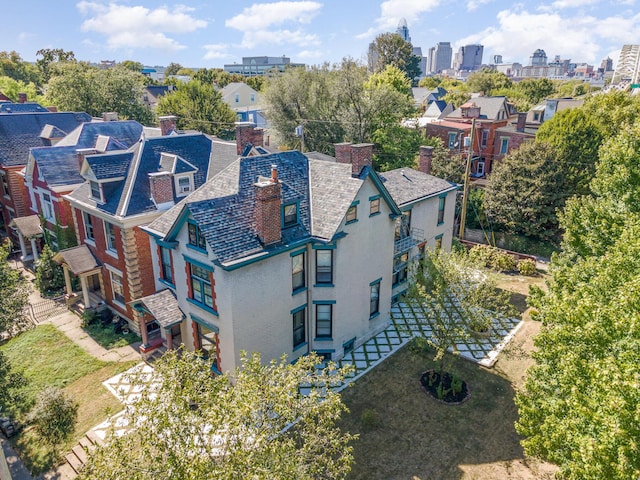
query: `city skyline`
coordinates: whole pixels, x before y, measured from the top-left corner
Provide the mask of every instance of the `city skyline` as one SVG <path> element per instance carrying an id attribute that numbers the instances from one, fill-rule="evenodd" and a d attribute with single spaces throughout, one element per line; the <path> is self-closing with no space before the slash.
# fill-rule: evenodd
<path id="1" fill-rule="evenodd" d="M 369 43 L 380 33 L 395 32 L 401 19 L 406 19 L 413 45 L 422 48 L 423 55 L 439 42 L 450 42 L 454 53 L 463 45 L 479 44 L 484 46 L 484 64 L 496 55 L 501 55 L 504 62 L 518 62 L 526 66 L 535 49 L 543 49 L 549 58 L 557 56 L 598 66 L 608 56 L 617 62 L 622 45 L 636 43 L 640 37 L 640 14 L 633 12 L 638 0 L 554 0 L 521 4 L 498 0 L 389 0 L 373 3 L 357 0 L 349 2 L 326 1 L 228 2 L 213 6 L 188 0 L 162 6 L 150 0 L 87 1 L 46 3 L 25 0 L 3 6 L 4 30 L 2 50 L 16 50 L 26 61 L 35 61 L 38 48 L 61 48 L 74 51 L 77 59 L 98 62 L 102 60 L 135 60 L 147 65 L 167 65 L 173 61 L 187 67 L 220 67 L 229 63 L 240 62 L 243 56 L 288 56 L 292 62 L 310 64 L 335 63 L 348 56 L 365 62 Z"/>

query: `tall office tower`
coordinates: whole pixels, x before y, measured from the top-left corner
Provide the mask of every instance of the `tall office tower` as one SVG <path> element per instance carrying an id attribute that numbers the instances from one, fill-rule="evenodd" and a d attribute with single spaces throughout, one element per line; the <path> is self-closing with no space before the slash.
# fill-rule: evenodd
<path id="1" fill-rule="evenodd" d="M 497 65 L 503 63 L 503 59 L 502 55 L 494 55 L 493 58 L 493 63 Z"/>
<path id="2" fill-rule="evenodd" d="M 482 64 L 483 49 L 483 45 L 467 45 L 459 48 L 454 61 L 454 70 L 459 71 L 474 71 L 480 68 Z"/>
<path id="3" fill-rule="evenodd" d="M 544 50 L 540 49 L 536 49 L 530 59 L 530 65 L 533 66 L 546 66 L 547 64 L 547 56 Z M 557 57 L 556 61 L 559 61 L 559 58 Z"/>
<path id="4" fill-rule="evenodd" d="M 601 63 L 601 68 L 603 72 L 613 71 L 613 62 L 611 58 L 607 57 L 608 58 L 603 59 Z"/>
<path id="5" fill-rule="evenodd" d="M 612 83 L 618 83 L 622 81 L 629 81 L 633 84 L 637 84 L 640 83 L 640 45 L 623 45 L 617 65 L 612 79 Z"/>
<path id="6" fill-rule="evenodd" d="M 429 49 L 428 60 L 428 69 L 429 73 L 434 74 L 440 73 L 445 70 L 451 68 L 452 50 L 450 42 L 439 42 L 436 46 Z"/>
<path id="7" fill-rule="evenodd" d="M 397 29 L 395 33 L 405 40 L 407 42 L 411 43 L 411 38 L 409 34 L 409 31 L 406 20 L 403 18 L 401 18 L 398 25 Z"/>

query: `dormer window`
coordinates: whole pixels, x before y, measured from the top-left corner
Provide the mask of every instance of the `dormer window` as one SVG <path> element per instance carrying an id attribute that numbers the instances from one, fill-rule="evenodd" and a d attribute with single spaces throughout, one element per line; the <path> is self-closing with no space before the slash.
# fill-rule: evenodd
<path id="1" fill-rule="evenodd" d="M 91 180 L 88 182 L 90 183 L 91 193 L 92 198 L 98 201 L 102 202 L 102 190 L 101 186 L 98 182 Z"/>
<path id="2" fill-rule="evenodd" d="M 298 224 L 298 207 L 296 203 L 291 203 L 293 204 L 288 204 L 283 206 L 283 227 L 289 227 Z"/>
<path id="3" fill-rule="evenodd" d="M 176 196 L 180 197 L 181 196 L 185 196 L 189 194 L 193 189 L 193 176 L 189 175 L 184 175 L 176 177 Z"/>

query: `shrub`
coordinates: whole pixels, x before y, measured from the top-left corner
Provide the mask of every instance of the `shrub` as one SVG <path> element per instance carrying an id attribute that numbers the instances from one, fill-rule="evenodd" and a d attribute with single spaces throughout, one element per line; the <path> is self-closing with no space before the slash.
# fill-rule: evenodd
<path id="1" fill-rule="evenodd" d="M 65 282 L 63 268 L 53 260 L 54 252 L 50 249 L 48 245 L 45 245 L 36 266 L 36 277 L 35 281 L 37 289 L 43 294 L 49 294 L 60 291 L 64 288 Z"/>
<path id="2" fill-rule="evenodd" d="M 491 263 L 490 267 L 494 270 L 504 272 L 508 271 L 512 271 L 516 269 L 516 259 L 511 254 L 494 249 L 494 254 L 491 259 Z"/>
<path id="3" fill-rule="evenodd" d="M 469 250 L 469 257 L 475 262 L 485 267 L 490 267 L 493 262 L 493 258 L 497 249 L 488 245 L 476 245 Z"/>
<path id="4" fill-rule="evenodd" d="M 518 262 L 518 270 L 521 275 L 529 276 L 533 276 L 537 275 L 537 270 L 535 261 L 531 259 L 524 259 Z"/>
<path id="5" fill-rule="evenodd" d="M 374 428 L 379 426 L 380 422 L 378 414 L 376 410 L 372 409 L 365 409 L 361 415 L 361 422 L 364 428 Z"/>

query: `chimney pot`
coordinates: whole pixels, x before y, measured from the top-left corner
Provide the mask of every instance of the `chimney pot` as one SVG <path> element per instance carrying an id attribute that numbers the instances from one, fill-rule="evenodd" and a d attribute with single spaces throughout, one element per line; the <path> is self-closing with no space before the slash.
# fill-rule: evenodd
<path id="1" fill-rule="evenodd" d="M 21 103 L 25 103 L 27 100 L 27 94 L 23 92 L 19 92 L 21 93 L 18 93 L 18 102 Z"/>
<path id="2" fill-rule="evenodd" d="M 277 165 L 273 164 L 271 166 L 271 182 L 274 183 L 278 183 L 278 178 Z"/>
<path id="3" fill-rule="evenodd" d="M 372 167 L 373 144 L 367 143 L 360 143 L 362 144 L 351 145 L 351 154 L 352 176 L 355 177 L 359 177 L 364 167 L 368 166 Z"/>
<path id="4" fill-rule="evenodd" d="M 255 123 L 251 122 L 236 122 L 236 137 L 237 155 L 241 155 L 246 146 L 250 144 L 256 147 L 260 147 L 264 146 L 264 130 L 261 128 L 255 128 Z"/>

